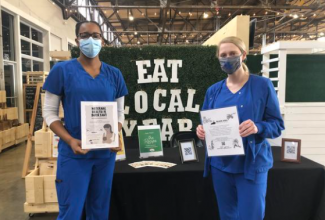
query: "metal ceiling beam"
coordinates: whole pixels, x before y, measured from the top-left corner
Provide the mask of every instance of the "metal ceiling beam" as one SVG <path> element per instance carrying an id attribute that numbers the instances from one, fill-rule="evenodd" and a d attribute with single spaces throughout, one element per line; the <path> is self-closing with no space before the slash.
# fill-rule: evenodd
<path id="1" fill-rule="evenodd" d="M 163 33 L 167 34 L 165 33 L 172 33 L 170 34 L 176 33 L 174 34 L 179 33 L 184 33 L 188 34 L 193 33 L 215 33 L 215 31 L 208 30 L 204 31 L 205 30 L 195 31 L 189 31 L 175 30 L 167 31 L 167 30 Z M 161 34 L 161 31 L 142 31 L 137 30 L 137 33 L 140 34 L 152 34 L 150 33 L 157 34 Z M 114 30 L 116 31 L 112 31 L 110 32 L 117 33 L 133 33 L 136 31 L 124 30 L 120 30 L 122 31 Z"/>
<path id="2" fill-rule="evenodd" d="M 224 9 L 267 9 L 271 10 L 284 9 L 288 10 L 291 9 L 299 9 L 314 10 L 318 8 L 319 7 L 318 3 L 313 5 L 308 6 L 282 5 L 271 5 L 267 6 L 263 5 L 245 5 L 241 6 L 231 5 L 221 5 L 217 8 Z M 98 6 L 94 5 L 96 6 L 76 6 L 78 7 L 89 8 L 93 8 L 114 9 L 162 9 L 166 8 L 166 7 L 158 5 L 154 6 L 150 6 L 128 5 L 102 6 Z M 215 8 L 210 5 L 170 5 L 170 8 L 175 9 L 199 9 L 203 10 L 211 9 Z"/>
<path id="3" fill-rule="evenodd" d="M 164 7 L 162 13 L 163 11 L 162 25 L 161 32 L 160 36 L 158 40 L 159 41 L 159 45 L 163 44 L 162 43 L 162 42 L 164 35 L 166 26 L 167 12 L 169 9 L 169 5 L 170 7 L 171 0 L 167 0 L 166 6 Z"/>

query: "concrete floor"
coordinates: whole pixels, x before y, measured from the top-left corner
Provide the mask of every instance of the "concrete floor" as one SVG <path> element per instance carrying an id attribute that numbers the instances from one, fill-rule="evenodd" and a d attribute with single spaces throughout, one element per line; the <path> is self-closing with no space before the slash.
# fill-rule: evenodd
<path id="1" fill-rule="evenodd" d="M 0 153 L 0 220 L 29 220 L 27 219 L 36 220 L 55 220 L 57 215 L 53 213 L 36 214 L 30 219 L 28 213 L 24 213 L 23 205 L 25 202 L 25 185 L 24 181 L 21 177 L 22 170 L 25 152 L 25 144 L 19 144 L 21 145 L 14 146 L 5 150 Z M 33 151 L 30 162 L 30 169 L 32 168 L 35 160 L 34 153 Z"/>

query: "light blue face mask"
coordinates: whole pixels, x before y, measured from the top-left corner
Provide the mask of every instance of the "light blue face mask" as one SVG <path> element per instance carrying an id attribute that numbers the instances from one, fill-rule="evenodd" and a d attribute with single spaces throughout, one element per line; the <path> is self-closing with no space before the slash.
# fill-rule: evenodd
<path id="1" fill-rule="evenodd" d="M 91 37 L 87 38 L 89 39 L 81 39 L 79 40 L 80 44 L 80 49 L 83 54 L 87 57 L 89 58 L 93 58 L 97 56 L 99 53 L 101 49 L 102 42 L 101 39 L 95 40 Z"/>

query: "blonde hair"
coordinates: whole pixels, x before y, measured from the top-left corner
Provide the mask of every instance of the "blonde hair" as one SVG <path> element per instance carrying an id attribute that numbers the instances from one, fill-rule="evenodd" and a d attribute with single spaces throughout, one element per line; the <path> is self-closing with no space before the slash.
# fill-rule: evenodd
<path id="1" fill-rule="evenodd" d="M 230 36 L 223 39 L 219 42 L 216 53 L 217 59 L 219 56 L 219 49 L 221 44 L 226 43 L 231 43 L 235 45 L 235 46 L 239 48 L 242 54 L 245 52 L 246 56 L 247 54 L 247 52 L 245 43 L 239 38 L 234 36 Z M 244 71 L 248 73 L 249 71 L 248 67 L 247 66 L 243 61 L 242 63 L 242 67 Z"/>

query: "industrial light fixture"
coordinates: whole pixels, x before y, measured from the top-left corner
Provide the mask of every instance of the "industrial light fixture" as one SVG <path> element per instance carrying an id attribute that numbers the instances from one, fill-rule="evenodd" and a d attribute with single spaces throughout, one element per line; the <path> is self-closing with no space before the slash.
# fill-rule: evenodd
<path id="1" fill-rule="evenodd" d="M 137 44 L 140 44 L 140 41 L 137 41 Z"/>
<path id="2" fill-rule="evenodd" d="M 253 15 L 254 16 L 256 16 L 255 12 Z"/>
<path id="3" fill-rule="evenodd" d="M 203 15 L 204 18 L 208 18 L 209 16 L 205 11 Z"/>
<path id="4" fill-rule="evenodd" d="M 231 13 L 229 13 L 228 16 L 231 16 Z"/>
<path id="5" fill-rule="evenodd" d="M 313 17 L 316 17 L 316 14 L 313 14 Z"/>
<path id="6" fill-rule="evenodd" d="M 134 19 L 134 18 L 131 14 L 129 17 L 130 22 L 131 21 L 135 20 Z"/>
<path id="7" fill-rule="evenodd" d="M 294 13 L 293 18 L 297 19 L 299 17 L 296 13 L 295 15 Z"/>
<path id="8" fill-rule="evenodd" d="M 266 11 L 265 14 L 266 15 L 269 13 Z"/>
<path id="9" fill-rule="evenodd" d="M 324 33 L 322 32 L 318 35 L 323 36 L 324 36 Z"/>
<path id="10" fill-rule="evenodd" d="M 134 34 L 137 35 L 138 34 L 135 30 Z"/>

